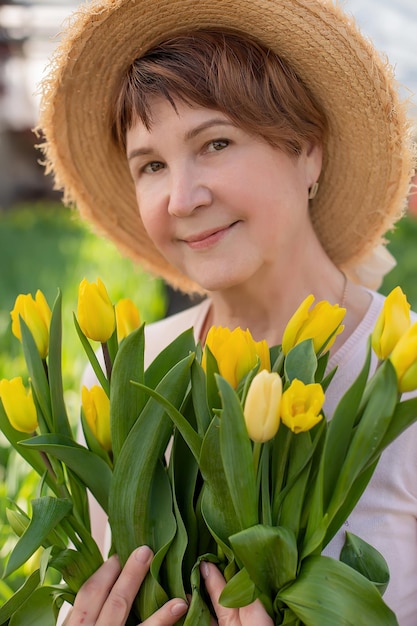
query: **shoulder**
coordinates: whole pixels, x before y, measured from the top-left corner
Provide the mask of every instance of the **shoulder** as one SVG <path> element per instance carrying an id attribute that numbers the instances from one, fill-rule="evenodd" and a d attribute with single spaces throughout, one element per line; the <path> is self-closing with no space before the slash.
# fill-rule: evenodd
<path id="1" fill-rule="evenodd" d="M 207 299 L 202 302 L 183 311 L 145 326 L 145 366 L 149 365 L 156 356 L 170 343 L 179 335 L 184 331 L 192 327 L 197 340 L 200 332 L 210 306 L 210 300 Z"/>

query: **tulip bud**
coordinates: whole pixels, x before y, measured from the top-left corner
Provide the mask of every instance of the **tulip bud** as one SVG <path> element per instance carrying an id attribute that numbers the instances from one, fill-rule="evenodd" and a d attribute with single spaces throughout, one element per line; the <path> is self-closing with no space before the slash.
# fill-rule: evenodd
<path id="1" fill-rule="evenodd" d="M 308 431 L 316 425 L 322 418 L 321 410 L 324 402 L 325 397 L 324 392 L 320 384 L 316 383 L 307 385 L 295 378 L 282 395 L 281 408 L 280 412 L 282 421 L 292 432 L 297 433 Z"/>
<path id="2" fill-rule="evenodd" d="M 408 392 L 417 389 L 417 321 L 401 336 L 390 355 L 390 359 L 396 371 L 398 380 L 398 388 L 400 392 Z"/>
<path id="3" fill-rule="evenodd" d="M 115 306 L 116 321 L 117 327 L 117 334 L 119 342 L 140 326 L 140 317 L 139 312 L 132 300 L 128 298 L 123 298 Z"/>
<path id="4" fill-rule="evenodd" d="M 332 346 L 337 335 L 341 333 L 344 327 L 341 323 L 346 313 L 346 309 L 337 305 L 332 305 L 326 301 L 321 301 L 316 304 L 313 309 L 309 310 L 314 300 L 314 295 L 309 295 L 301 304 L 288 323 L 284 331 L 282 342 L 282 349 L 285 356 L 296 345 L 307 339 L 313 339 L 314 349 L 317 355 L 322 350 L 325 345 L 326 351 Z"/>
<path id="5" fill-rule="evenodd" d="M 221 327 L 211 327 L 207 335 L 206 345 L 211 351 L 217 362 L 220 375 L 224 378 L 235 388 L 245 375 L 256 366 L 259 358 L 260 362 L 260 370 L 265 369 L 270 370 L 270 357 L 268 345 L 265 340 L 258 342 L 254 341 L 249 330 L 243 331 L 240 327 L 236 328 L 232 331 L 230 329 Z M 203 355 L 203 367 L 205 367 L 205 359 Z"/>
<path id="6" fill-rule="evenodd" d="M 271 373 L 263 370 L 254 377 L 249 388 L 246 399 L 244 409 L 245 422 L 249 436 L 253 441 L 263 443 L 273 438 L 278 431 L 280 420 L 280 407 L 282 392 L 282 382 L 280 376 L 276 373 Z"/>
<path id="7" fill-rule="evenodd" d="M 33 399 L 31 390 L 26 390 L 21 377 L 17 377 L 11 380 L 4 379 L 0 381 L 0 397 L 9 420 L 13 428 L 21 432 L 32 433 L 36 430 L 38 424 L 36 408 Z"/>
<path id="8" fill-rule="evenodd" d="M 12 332 L 21 342 L 22 338 L 20 323 L 20 318 L 22 318 L 28 327 L 33 337 L 40 355 L 42 359 L 45 359 L 48 353 L 49 343 L 49 330 L 51 318 L 51 311 L 43 293 L 38 289 L 34 299 L 31 294 L 20 294 L 16 299 L 14 308 L 11 312 L 12 326 Z"/>
<path id="9" fill-rule="evenodd" d="M 89 389 L 83 385 L 82 390 L 82 406 L 86 420 L 92 432 L 103 449 L 110 451 L 112 447 L 110 425 L 110 402 L 108 397 L 103 388 L 98 385 L 94 385 Z"/>
<path id="10" fill-rule="evenodd" d="M 410 305 L 400 287 L 397 287 L 390 292 L 385 301 L 384 305 L 378 318 L 372 336 L 372 346 L 378 358 L 382 360 L 388 358 L 397 343 L 403 334 L 407 331 L 411 324 L 410 317 Z"/>
<path id="11" fill-rule="evenodd" d="M 114 308 L 102 281 L 98 278 L 96 283 L 90 283 L 84 278 L 81 282 L 79 287 L 78 306 L 78 323 L 84 335 L 93 340 L 105 343 L 112 335 L 116 326 L 116 321 Z"/>

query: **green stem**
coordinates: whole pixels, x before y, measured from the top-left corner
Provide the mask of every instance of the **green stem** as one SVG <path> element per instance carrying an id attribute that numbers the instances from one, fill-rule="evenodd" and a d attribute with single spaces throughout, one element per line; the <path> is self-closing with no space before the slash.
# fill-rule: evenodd
<path id="1" fill-rule="evenodd" d="M 271 502 L 270 495 L 270 442 L 266 442 L 263 447 L 261 457 L 261 486 L 262 518 L 262 523 L 269 526 L 272 525 Z"/>
<path id="2" fill-rule="evenodd" d="M 104 360 L 107 377 L 108 381 L 110 382 L 112 370 L 112 364 L 111 360 L 108 346 L 106 341 L 106 343 L 101 343 Z"/>
<path id="3" fill-rule="evenodd" d="M 72 515 L 62 521 L 61 524 L 68 537 L 78 552 L 83 553 L 87 558 L 86 550 L 93 558 L 96 565 L 100 564 L 102 561 L 102 557 L 98 547 L 91 535 L 75 516 Z"/>
<path id="4" fill-rule="evenodd" d="M 280 507 L 282 502 L 282 492 L 287 470 L 288 457 L 292 439 L 292 432 L 281 423 L 279 435 L 283 436 L 279 450 L 274 450 L 279 453 L 277 455 L 277 469 L 273 481 L 273 494 L 272 517 L 274 524 L 278 524 Z"/>
<path id="5" fill-rule="evenodd" d="M 255 476 L 258 477 L 259 475 L 259 465 L 260 457 L 262 449 L 262 444 L 259 442 L 254 442 L 253 449 L 253 460 L 254 464 Z"/>

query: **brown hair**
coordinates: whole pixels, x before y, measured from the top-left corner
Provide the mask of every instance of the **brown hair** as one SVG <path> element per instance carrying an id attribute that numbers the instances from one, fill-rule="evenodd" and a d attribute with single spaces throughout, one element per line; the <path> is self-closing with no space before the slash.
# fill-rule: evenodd
<path id="1" fill-rule="evenodd" d="M 173 37 L 151 49 L 133 62 L 124 77 L 112 110 L 113 136 L 120 147 L 125 149 L 125 136 L 127 131 L 138 119 L 149 129 L 152 123 L 151 97 L 164 96 L 175 107 L 175 98 L 191 104 L 219 110 L 225 114 L 237 125 L 249 132 L 261 136 L 271 144 L 280 148 L 291 155 L 298 155 L 307 142 L 323 142 L 327 128 L 327 121 L 325 115 L 301 80 L 282 58 L 245 35 L 215 31 L 202 30 Z"/>

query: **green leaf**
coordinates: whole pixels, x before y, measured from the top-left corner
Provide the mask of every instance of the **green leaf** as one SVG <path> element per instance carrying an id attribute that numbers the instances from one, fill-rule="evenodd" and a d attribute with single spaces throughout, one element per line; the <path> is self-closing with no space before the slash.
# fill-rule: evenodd
<path id="1" fill-rule="evenodd" d="M 202 445 L 200 461 L 200 468 L 204 481 L 203 492 L 201 502 L 201 512 L 204 520 L 214 538 L 228 557 L 233 558 L 228 538 L 240 530 L 240 525 L 225 475 L 222 457 L 220 452 L 219 429 L 220 419 L 215 415 L 207 431 Z"/>
<path id="2" fill-rule="evenodd" d="M 95 352 L 86 336 L 84 334 L 80 327 L 77 318 L 74 312 L 73 318 L 75 327 L 80 340 L 86 354 L 96 376 L 96 377 L 100 384 L 102 386 L 108 397 L 110 397 L 110 389 L 109 382 L 99 362 Z"/>
<path id="3" fill-rule="evenodd" d="M 171 569 L 175 571 L 175 561 L 181 563 L 184 581 L 187 593 L 191 593 L 190 578 L 193 567 L 199 555 L 198 548 L 199 543 L 197 518 L 194 506 L 198 499 L 201 479 L 199 472 L 198 464 L 177 430 L 174 434 L 174 439 L 170 458 L 169 467 L 174 498 L 174 510 L 177 521 L 177 534 L 167 556 L 166 566 L 168 579 L 172 574 Z M 201 533 L 209 534 L 207 529 L 201 528 Z M 171 558 L 174 564 L 171 568 Z M 205 540 L 201 536 L 200 541 Z"/>
<path id="4" fill-rule="evenodd" d="M 165 410 L 167 414 L 173 422 L 176 427 L 180 432 L 197 461 L 199 460 L 201 447 L 201 440 L 199 436 L 187 420 L 169 400 L 155 390 L 134 381 L 133 385 L 138 387 L 144 391 L 148 395 L 155 399 Z"/>
<path id="5" fill-rule="evenodd" d="M 206 377 L 203 368 L 196 358 L 192 364 L 191 373 L 191 379 L 192 385 L 191 389 L 192 393 L 192 399 L 197 422 L 197 426 L 200 437 L 203 437 L 208 428 L 212 418 L 212 413 L 209 406 L 206 391 Z"/>
<path id="6" fill-rule="evenodd" d="M 284 353 L 282 351 L 282 345 L 276 345 L 271 347 L 270 348 L 270 353 L 271 371 L 279 373 L 282 377 L 283 373 L 282 368 L 284 363 L 285 357 Z"/>
<path id="7" fill-rule="evenodd" d="M 114 362 L 113 367 L 110 388 L 110 404 L 112 447 L 115 461 L 118 456 L 121 448 L 129 432 L 135 422 L 147 399 L 143 391 L 136 386 L 132 385 L 130 381 L 144 383 L 144 327 L 143 325 L 125 338 L 121 344 Z"/>
<path id="8" fill-rule="evenodd" d="M 90 559 L 86 559 L 84 555 L 74 549 L 67 549 L 60 550 L 53 549 L 51 557 L 49 561 L 49 566 L 59 571 L 71 591 L 76 594 L 82 585 L 98 568 L 102 564 L 98 560 Z"/>
<path id="9" fill-rule="evenodd" d="M 55 626 L 59 609 L 55 606 L 56 592 L 55 588 L 46 586 L 36 589 L 23 605 L 13 614 L 9 626 Z"/>
<path id="10" fill-rule="evenodd" d="M 363 576 L 347 565 L 341 562 L 325 556 L 310 556 L 303 561 L 298 577 L 292 584 L 278 592 L 277 598 L 287 604 L 303 623 L 313 626 L 398 626 L 398 622 L 394 614 L 383 601 L 379 593 L 373 584 Z"/>
<path id="11" fill-rule="evenodd" d="M 257 597 L 255 584 L 254 584 L 245 568 L 243 568 L 229 580 L 221 593 L 219 600 L 221 605 L 230 608 L 239 608 L 247 605 L 253 602 Z"/>
<path id="12" fill-rule="evenodd" d="M 161 462 L 172 432 L 172 423 L 163 406 L 151 396 L 129 433 L 121 450 L 115 466 L 110 490 L 109 507 L 109 516 L 115 545 L 122 562 L 126 560 L 132 550 L 147 541 L 149 529 L 149 500 L 157 464 Z M 181 406 L 189 384 L 191 363 L 195 357 L 191 354 L 175 365 L 160 382 L 156 390 L 176 407 Z M 155 551 L 161 546 L 151 546 Z"/>
<path id="13" fill-rule="evenodd" d="M 84 485 L 88 488 L 105 511 L 108 511 L 108 499 L 112 472 L 109 466 L 104 460 L 71 439 L 61 435 L 42 435 L 26 441 L 22 445 L 29 446 L 38 450 L 46 452 L 65 463 L 81 480 Z"/>
<path id="14" fill-rule="evenodd" d="M 323 382 L 330 355 L 329 351 L 320 356 L 317 360 L 317 368 L 315 374 L 315 382 L 321 383 L 323 387 Z M 333 376 L 337 368 L 334 368 L 331 373 L 333 378 Z"/>
<path id="15" fill-rule="evenodd" d="M 346 539 L 340 555 L 340 560 L 359 572 L 374 584 L 382 595 L 386 589 L 390 578 L 388 566 L 382 554 L 369 544 L 354 534 L 346 532 Z"/>
<path id="16" fill-rule="evenodd" d="M 415 397 L 410 399 L 399 402 L 396 407 L 392 419 L 384 436 L 378 447 L 377 454 L 383 451 L 390 443 L 407 429 L 411 425 L 417 421 L 417 398 Z"/>
<path id="17" fill-rule="evenodd" d="M 38 587 L 40 582 L 40 574 L 38 569 L 28 577 L 20 588 L 15 592 L 11 598 L 0 607 L 0 624 L 4 624 L 26 601 Z"/>
<path id="18" fill-rule="evenodd" d="M 391 421 L 397 401 L 397 380 L 395 371 L 390 361 L 385 361 L 377 371 L 371 382 L 372 386 L 372 392 L 369 396 L 360 421 L 355 430 L 328 507 L 330 521 L 337 511 L 348 498 L 352 498 L 353 502 L 357 502 L 357 496 L 355 492 L 355 480 L 369 465 L 378 449 Z"/>
<path id="19" fill-rule="evenodd" d="M 241 404 L 235 391 L 225 379 L 217 375 L 216 379 L 222 401 L 222 410 L 220 422 L 220 447 L 224 470 L 234 508 L 242 530 L 258 522 L 258 498 L 256 488 L 256 481 L 252 451 L 252 446 L 247 431 Z"/>
<path id="20" fill-rule="evenodd" d="M 195 353 L 196 349 L 194 337 L 194 330 L 191 328 L 182 333 L 161 352 L 157 356 L 145 371 L 145 384 L 149 387 L 155 389 L 162 379 L 175 365 L 187 357 L 191 353 Z"/>
<path id="21" fill-rule="evenodd" d="M 45 497 L 32 500 L 32 518 L 28 527 L 18 541 L 11 554 L 6 567 L 4 575 L 6 577 L 16 570 L 28 560 L 36 550 L 40 547 L 57 524 L 71 511 L 72 505 L 70 501 L 53 497 Z"/>
<path id="22" fill-rule="evenodd" d="M 328 522 L 324 516 L 334 492 L 350 443 L 355 423 L 368 378 L 371 359 L 371 348 L 369 344 L 365 363 L 357 378 L 339 402 L 332 418 L 328 424 L 325 441 L 318 474 L 314 484 L 302 554 L 302 558 L 312 553 L 317 549 L 321 550 L 326 534 Z"/>
<path id="23" fill-rule="evenodd" d="M 138 541 L 138 545 L 145 544 L 151 546 L 155 553 L 146 582 L 145 587 L 141 586 L 137 597 L 140 619 L 145 620 L 157 610 L 171 597 L 179 595 L 184 597 L 182 582 L 181 562 L 171 563 L 170 573 L 176 577 L 176 581 L 169 579 L 174 588 L 166 587 L 166 580 L 161 571 L 166 557 L 176 536 L 177 526 L 176 519 L 173 513 L 173 506 L 171 489 L 166 469 L 160 461 L 155 466 L 148 502 L 147 516 L 144 520 L 143 526 L 140 530 L 142 535 Z"/>
<path id="24" fill-rule="evenodd" d="M 379 459 L 376 459 L 371 465 L 361 472 L 355 481 L 355 487 L 354 492 L 351 493 L 341 505 L 337 512 L 333 515 L 331 521 L 326 516 L 325 533 L 323 543 L 323 548 L 328 544 L 342 526 L 356 505 L 367 486 L 374 472 Z"/>
<path id="25" fill-rule="evenodd" d="M 324 508 L 327 508 L 329 502 L 339 476 L 352 436 L 352 431 L 369 375 L 369 371 L 371 359 L 371 351 L 369 346 L 364 366 L 355 381 L 339 402 L 336 408 L 333 416 L 329 424 L 328 429 L 323 457 L 322 471 L 324 484 L 323 487 Z M 328 468 L 332 468 L 330 472 Z"/>
<path id="26" fill-rule="evenodd" d="M 20 509 L 16 503 L 12 503 L 17 510 L 7 508 L 6 511 L 7 520 L 13 531 L 20 538 L 30 524 L 30 517 Z M 56 528 L 50 532 L 43 543 L 44 547 L 48 545 L 60 546 L 62 548 L 66 548 L 65 537 L 62 537 L 57 528 Z"/>
<path id="27" fill-rule="evenodd" d="M 181 546 L 174 546 L 174 551 L 179 559 L 173 558 L 169 560 L 169 567 L 164 570 L 162 576 L 160 574 L 164 559 L 167 559 L 177 536 L 177 519 L 173 511 L 174 506 L 170 483 L 166 469 L 160 461 L 156 466 L 150 494 L 148 515 L 142 530 L 143 538 L 141 542 L 151 546 L 155 553 L 151 565 L 150 572 L 155 581 L 162 587 L 164 587 L 168 597 L 184 596 L 184 590 L 182 585 L 181 552 Z M 152 604 L 141 618 L 147 617 L 154 612 L 155 608 Z M 179 548 L 178 552 L 175 548 Z"/>
<path id="28" fill-rule="evenodd" d="M 282 626 L 303 626 L 303 624 L 295 615 L 291 609 L 287 608 L 285 609 L 284 610 L 284 615 L 282 623 Z"/>
<path id="29" fill-rule="evenodd" d="M 230 537 L 230 542 L 236 555 L 237 561 L 245 567 L 251 579 L 259 590 L 271 599 L 279 589 L 296 578 L 298 559 L 297 543 L 293 532 L 281 526 L 266 526 L 257 524 Z"/>
<path id="30" fill-rule="evenodd" d="M 208 626 L 212 623 L 210 612 L 201 592 L 201 578 L 199 566 L 202 559 L 201 557 L 196 563 L 192 571 L 191 577 L 192 595 L 190 605 L 185 618 L 183 626 Z"/>
<path id="31" fill-rule="evenodd" d="M 169 600 L 169 597 L 157 580 L 156 581 L 149 571 L 141 586 L 140 591 L 135 601 L 134 606 L 137 615 L 141 620 L 145 620 L 158 610 L 163 604 Z M 133 623 L 137 624 L 137 620 Z"/>
<path id="32" fill-rule="evenodd" d="M 62 375 L 62 323 L 61 304 L 62 300 L 61 293 L 59 292 L 53 307 L 49 333 L 50 337 L 49 346 L 48 367 L 50 393 L 53 425 L 53 431 L 72 438 L 72 432 L 68 418 L 64 398 Z"/>
<path id="33" fill-rule="evenodd" d="M 208 405 L 213 410 L 219 409 L 221 405 L 220 397 L 218 387 L 216 380 L 216 376 L 219 372 L 217 361 L 207 345 L 204 347 L 205 360 L 206 382 L 206 394 Z"/>
<path id="34" fill-rule="evenodd" d="M 291 530 L 298 537 L 300 526 L 300 520 L 304 502 L 306 489 L 309 477 L 311 460 L 314 450 L 310 432 L 303 432 L 292 437 L 289 453 L 289 459 L 287 468 L 286 487 L 287 491 L 280 509 L 279 524 Z"/>
<path id="35" fill-rule="evenodd" d="M 315 375 L 317 367 L 317 357 L 314 351 L 314 347 L 312 339 L 306 339 L 295 346 L 289 351 L 285 359 L 284 366 L 284 371 L 287 382 L 292 382 L 295 378 L 301 381 L 305 384 L 310 384 L 315 382 Z"/>

